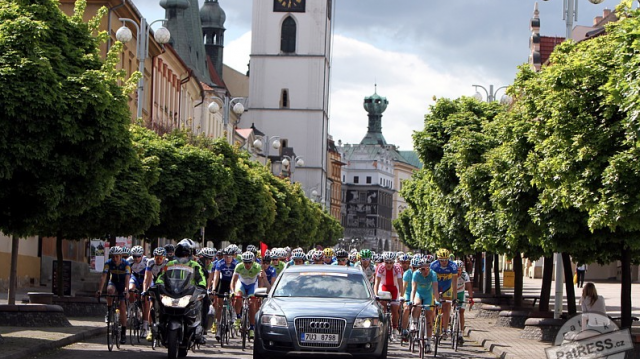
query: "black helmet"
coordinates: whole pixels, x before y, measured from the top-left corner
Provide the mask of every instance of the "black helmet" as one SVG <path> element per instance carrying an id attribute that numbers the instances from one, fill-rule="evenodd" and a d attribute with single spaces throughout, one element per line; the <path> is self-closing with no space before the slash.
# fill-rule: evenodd
<path id="1" fill-rule="evenodd" d="M 168 253 L 174 253 L 176 248 L 175 247 L 173 244 L 169 243 L 164 246 L 165 251 Z"/>
<path id="2" fill-rule="evenodd" d="M 192 249 L 191 247 L 187 245 L 179 244 L 176 248 L 175 252 L 175 256 L 179 258 L 186 257 L 188 257 L 192 255 Z"/>

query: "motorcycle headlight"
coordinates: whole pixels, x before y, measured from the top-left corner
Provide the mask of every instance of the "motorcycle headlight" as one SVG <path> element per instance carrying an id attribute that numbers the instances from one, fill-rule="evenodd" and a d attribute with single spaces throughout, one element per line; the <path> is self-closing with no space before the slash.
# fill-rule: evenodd
<path id="1" fill-rule="evenodd" d="M 173 298 L 169 296 L 163 295 L 161 297 L 161 301 L 164 306 L 168 307 L 181 308 L 185 308 L 189 303 L 192 296 L 193 295 L 188 295 L 178 298 Z"/>
<path id="2" fill-rule="evenodd" d="M 380 322 L 378 318 L 357 318 L 354 323 L 354 328 L 365 328 L 378 327 L 380 326 Z"/>
<path id="3" fill-rule="evenodd" d="M 261 317 L 261 324 L 263 325 L 275 327 L 287 327 L 286 317 L 278 315 L 272 315 L 266 314 Z"/>

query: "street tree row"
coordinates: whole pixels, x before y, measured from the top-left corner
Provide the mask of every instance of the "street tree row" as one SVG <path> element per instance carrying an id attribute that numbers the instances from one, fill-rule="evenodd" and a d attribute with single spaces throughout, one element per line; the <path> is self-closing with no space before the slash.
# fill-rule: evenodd
<path id="1" fill-rule="evenodd" d="M 624 1 L 616 10 L 619 21 L 608 25 L 604 35 L 581 42 L 565 42 L 556 48 L 548 65 L 538 73 L 523 65 L 508 93 L 514 100 L 509 106 L 480 102 L 471 98 L 439 99 L 425 117 L 424 130 L 414 133 L 414 144 L 425 167 L 403 186 L 402 194 L 409 204 L 394 225 L 407 245 L 427 249 L 446 247 L 460 254 L 482 251 L 507 254 L 517 260 L 521 254 L 534 259 L 560 251 L 571 276 L 569 257 L 581 263 L 620 261 L 622 274 L 621 301 L 623 327 L 631 325 L 631 264 L 640 262 L 640 78 L 640 10 L 632 10 L 631 1 Z M 575 303 L 570 278 L 568 303 Z"/>

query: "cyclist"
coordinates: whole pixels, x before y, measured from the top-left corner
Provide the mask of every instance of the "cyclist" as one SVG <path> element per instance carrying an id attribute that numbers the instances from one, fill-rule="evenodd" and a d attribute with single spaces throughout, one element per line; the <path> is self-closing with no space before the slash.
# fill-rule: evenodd
<path id="1" fill-rule="evenodd" d="M 401 267 L 395 263 L 396 256 L 394 252 L 385 252 L 382 256 L 384 262 L 385 263 L 377 267 L 374 289 L 375 295 L 378 296 L 378 290 L 390 292 L 392 297 L 391 306 L 391 315 L 394 333 L 394 335 L 399 335 L 398 325 L 399 307 L 398 295 L 403 292 L 402 273 Z"/>
<path id="2" fill-rule="evenodd" d="M 272 258 L 270 252 L 266 251 L 261 263 L 261 269 L 262 267 L 263 274 L 260 278 L 259 286 L 266 288 L 268 292 L 274 283 L 276 278 L 276 270 L 271 265 Z"/>
<path id="3" fill-rule="evenodd" d="M 235 249 L 228 247 L 223 250 L 223 259 L 217 262 L 214 274 L 213 287 L 215 289 L 216 297 L 215 301 L 216 315 L 216 322 L 220 324 L 224 294 L 227 293 L 231 293 L 230 285 L 233 277 L 234 271 L 238 263 L 235 259 Z M 216 338 L 219 342 L 221 339 L 220 332 L 216 330 Z M 217 329 L 221 327 L 218 325 Z"/>
<path id="4" fill-rule="evenodd" d="M 203 312 L 207 314 L 203 316 L 202 324 L 203 328 L 208 328 L 209 318 L 208 314 L 211 306 L 210 290 L 213 279 L 214 274 L 213 267 L 213 261 L 216 254 L 212 248 L 206 247 L 200 250 L 198 262 L 202 268 L 206 279 L 205 289 L 206 287 L 209 295 L 208 295 L 203 298 Z"/>
<path id="5" fill-rule="evenodd" d="M 410 268 L 403 273 L 403 286 L 405 290 L 403 294 L 404 299 L 407 304 L 412 303 L 412 282 L 413 274 L 418 271 L 422 264 L 421 258 L 418 256 L 414 256 L 410 262 Z M 410 305 L 406 305 L 402 313 L 402 333 L 403 339 L 406 339 L 409 333 L 407 329 L 409 324 Z"/>
<path id="6" fill-rule="evenodd" d="M 128 296 L 128 289 L 127 284 L 129 283 L 131 271 L 129 263 L 123 259 L 123 252 L 122 248 L 118 246 L 114 246 L 110 251 L 111 258 L 105 263 L 103 273 L 98 291 L 95 296 L 100 297 L 106 280 L 109 279 L 107 289 L 108 295 L 113 295 L 117 292 L 119 299 L 122 299 Z M 120 300 L 119 307 L 120 312 L 121 334 L 120 344 L 126 344 L 126 324 L 127 320 L 126 313 L 126 300 Z M 113 301 L 113 297 L 107 297 L 107 306 L 111 307 Z M 105 317 L 105 321 L 108 321 L 108 317 Z"/>
<path id="7" fill-rule="evenodd" d="M 128 261 L 131 266 L 131 264 L 133 259 L 131 257 L 131 253 L 129 248 L 125 246 L 122 247 L 122 258 L 127 261 Z"/>
<path id="8" fill-rule="evenodd" d="M 191 284 L 206 289 L 206 277 L 200 264 L 192 259 L 193 257 L 193 251 L 195 247 L 195 243 L 191 239 L 185 238 L 179 242 L 175 249 L 175 259 L 167 263 L 158 277 L 156 281 L 156 285 L 164 285 L 164 274 L 171 267 L 180 265 L 189 267 L 193 269 L 194 275 L 191 279 Z M 196 342 L 202 345 L 206 344 L 205 334 L 202 326 L 203 322 L 202 321 L 196 330 Z M 201 312 L 202 317 L 205 318 L 208 313 L 208 308 L 202 307 Z"/>
<path id="9" fill-rule="evenodd" d="M 348 261 L 348 255 L 349 255 L 347 251 L 343 249 L 339 249 L 335 251 L 336 261 L 331 265 L 346 266 L 352 266 Z"/>
<path id="10" fill-rule="evenodd" d="M 324 261 L 326 265 L 330 265 L 334 263 L 335 262 L 334 257 L 334 250 L 331 248 L 325 248 L 323 251 L 324 257 Z"/>
<path id="11" fill-rule="evenodd" d="M 458 269 L 456 264 L 450 260 L 450 251 L 444 248 L 440 248 L 436 253 L 437 261 L 432 262 L 430 265 L 431 270 L 435 272 L 438 278 L 438 286 L 439 290 L 442 294 L 442 299 L 447 300 L 457 300 L 457 277 Z M 450 332 L 448 328 L 451 303 L 443 303 L 442 308 L 443 318 L 442 322 L 443 328 L 447 328 L 443 335 L 443 339 L 446 339 Z"/>
<path id="12" fill-rule="evenodd" d="M 459 313 L 460 329 L 458 337 L 459 342 L 463 344 L 463 334 L 465 319 L 464 320 L 465 304 L 465 290 L 467 291 L 470 304 L 473 304 L 473 286 L 469 276 L 462 260 L 454 261 L 458 267 L 457 292 L 457 296 L 458 302 L 460 306 Z"/>
<path id="13" fill-rule="evenodd" d="M 372 254 L 371 250 L 367 249 L 362 249 L 360 252 L 360 261 L 356 263 L 355 267 L 361 268 L 372 285 L 375 283 L 375 270 L 376 270 L 375 266 L 372 262 Z"/>
<path id="14" fill-rule="evenodd" d="M 175 250 L 175 245 L 174 245 L 170 243 L 164 246 L 165 252 L 166 253 L 165 256 L 168 261 L 170 261 L 174 260 Z"/>
<path id="15" fill-rule="evenodd" d="M 285 268 L 287 268 L 291 266 L 300 265 L 304 265 L 306 256 L 304 252 L 302 251 L 298 251 L 294 250 L 292 253 L 292 257 L 291 261 L 286 264 Z"/>
<path id="16" fill-rule="evenodd" d="M 258 256 L 258 249 L 255 245 L 251 245 L 251 244 L 246 247 L 246 251 L 252 252 L 256 258 L 255 261 L 260 264 L 261 262 L 260 258 Z"/>
<path id="17" fill-rule="evenodd" d="M 271 263 L 272 267 L 276 270 L 276 276 L 280 274 L 284 269 L 286 265 L 286 264 L 285 260 L 283 260 L 286 256 L 286 254 L 283 249 L 278 248 L 271 251 Z"/>
<path id="18" fill-rule="evenodd" d="M 358 261 L 358 253 L 356 252 L 350 252 L 348 256 L 348 262 L 350 266 L 355 266 L 355 265 Z"/>
<path id="19" fill-rule="evenodd" d="M 135 303 L 135 291 L 138 290 L 142 291 L 146 267 L 146 258 L 144 258 L 144 249 L 140 246 L 135 246 L 130 250 L 131 257 L 129 261 L 131 272 L 129 283 L 129 303 Z M 139 335 L 146 337 L 147 334 L 148 324 L 146 317 L 144 316 L 142 333 Z"/>
<path id="20" fill-rule="evenodd" d="M 257 310 L 258 301 L 254 295 L 255 289 L 262 272 L 261 266 L 255 262 L 255 255 L 251 252 L 246 252 L 242 254 L 242 262 L 236 266 L 231 283 L 231 288 L 235 288 L 235 308 L 237 317 L 234 324 L 238 330 L 241 324 L 242 306 L 243 297 L 249 297 L 249 319 L 250 323 L 249 334 L 249 338 L 253 339 L 254 334 L 255 314 Z"/>
<path id="21" fill-rule="evenodd" d="M 162 247 L 158 247 L 153 251 L 154 258 L 147 261 L 144 280 L 143 283 L 143 290 L 142 295 L 146 296 L 150 288 L 155 286 L 155 281 L 160 273 L 164 268 L 168 261 L 165 257 L 167 251 Z M 144 319 L 143 326 L 145 322 L 147 326 L 145 329 L 148 329 L 148 323 L 152 321 L 150 310 L 150 304 L 148 300 L 145 300 L 144 311 Z M 152 342 L 152 334 L 149 330 L 146 336 L 147 341 Z"/>
<path id="22" fill-rule="evenodd" d="M 435 302 L 437 306 L 439 299 L 439 283 L 435 271 L 431 270 L 429 262 L 423 260 L 419 263 L 420 265 L 419 270 L 412 274 L 412 279 L 411 302 L 417 306 L 414 309 L 412 315 L 414 321 L 419 317 L 420 313 L 419 305 L 431 305 Z M 427 331 L 427 343 L 426 352 L 431 352 L 430 344 L 432 341 L 434 314 L 429 308 L 426 313 Z M 443 313 L 443 319 L 445 316 Z"/>
<path id="23" fill-rule="evenodd" d="M 319 250 L 315 250 L 311 257 L 311 264 L 321 265 L 325 265 L 324 260 L 324 255 L 323 251 Z"/>

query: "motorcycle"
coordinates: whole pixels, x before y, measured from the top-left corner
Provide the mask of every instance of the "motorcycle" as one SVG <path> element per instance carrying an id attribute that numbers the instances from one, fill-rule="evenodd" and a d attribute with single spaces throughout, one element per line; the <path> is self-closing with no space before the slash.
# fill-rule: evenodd
<path id="1" fill-rule="evenodd" d="M 157 285 L 151 290 L 156 314 L 152 329 L 154 338 L 157 338 L 159 343 L 168 348 L 168 359 L 187 356 L 188 351 L 197 347 L 197 339 L 205 334 L 201 325 L 202 311 L 202 300 L 206 294 L 206 290 L 191 284 L 191 280 L 194 276 L 194 269 L 185 265 L 174 265 L 166 269 L 164 280 L 164 285 Z"/>

